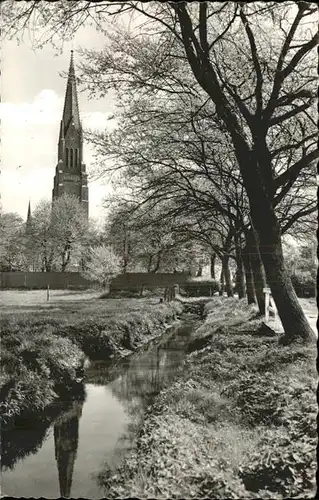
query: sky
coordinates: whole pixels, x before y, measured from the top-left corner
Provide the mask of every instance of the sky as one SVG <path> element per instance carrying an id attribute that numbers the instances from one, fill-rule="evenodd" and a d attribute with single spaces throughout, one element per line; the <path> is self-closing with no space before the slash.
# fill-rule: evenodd
<path id="1" fill-rule="evenodd" d="M 1 128 L 1 144 L 0 151 L 1 167 L 0 192 L 3 212 L 15 212 L 26 218 L 29 200 L 33 209 L 42 198 L 51 199 L 57 156 L 57 146 L 60 122 L 62 114 L 66 84 L 66 79 L 60 76 L 60 72 L 69 71 L 70 51 L 74 49 L 75 68 L 77 60 L 77 48 L 81 47 L 101 49 L 104 44 L 103 36 L 90 27 L 80 28 L 72 42 L 63 44 L 63 53 L 56 55 L 57 50 L 48 44 L 41 50 L 33 50 L 31 41 L 27 37 L 19 46 L 15 40 L 5 40 L 1 45 L 1 102 L 0 106 Z M 110 96 L 99 100 L 90 100 L 87 95 L 78 91 L 80 111 L 83 128 L 112 129 L 112 120 L 107 119 L 113 114 L 115 106 L 114 97 Z M 103 197 L 112 191 L 107 179 L 96 181 L 92 180 L 93 172 L 93 151 L 89 144 L 84 144 L 84 159 L 89 177 L 89 201 L 90 217 L 101 219 L 105 213 L 102 207 Z"/>

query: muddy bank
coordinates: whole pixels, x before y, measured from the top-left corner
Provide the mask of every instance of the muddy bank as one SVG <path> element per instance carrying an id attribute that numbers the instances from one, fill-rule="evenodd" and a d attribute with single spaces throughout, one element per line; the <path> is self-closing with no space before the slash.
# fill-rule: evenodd
<path id="1" fill-rule="evenodd" d="M 316 452 L 316 419 L 317 409 L 316 396 L 317 378 L 315 362 L 316 356 L 315 347 L 298 345 L 280 346 L 277 337 L 257 318 L 255 308 L 248 307 L 243 300 L 215 298 L 205 308 L 206 320 L 197 330 L 189 345 L 189 353 L 171 385 L 160 392 L 148 409 L 134 449 L 113 474 L 105 474 L 103 479 L 107 498 L 131 496 L 141 498 L 278 498 L 297 497 L 312 498 L 315 490 Z"/>
<path id="2" fill-rule="evenodd" d="M 183 307 L 179 304 L 159 304 L 157 300 L 141 300 L 117 299 L 119 300 L 82 302 L 83 304 L 65 304 L 59 309 L 34 310 L 14 317 L 14 311 L 4 314 L 0 322 L 2 338 L 2 367 L 0 379 L 0 412 L 2 425 L 9 426 L 19 418 L 27 418 L 30 413 L 41 412 L 60 399 L 68 399 L 73 391 L 81 391 L 86 356 L 92 359 L 111 359 L 125 356 L 138 350 L 144 344 L 163 333 L 169 324 L 173 323 L 181 312 Z"/>

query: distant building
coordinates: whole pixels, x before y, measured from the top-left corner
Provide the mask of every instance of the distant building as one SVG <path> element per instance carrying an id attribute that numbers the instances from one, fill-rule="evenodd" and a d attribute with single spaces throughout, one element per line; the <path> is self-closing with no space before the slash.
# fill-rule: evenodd
<path id="1" fill-rule="evenodd" d="M 58 146 L 58 162 L 54 179 L 54 186 L 52 192 L 52 200 L 55 200 L 64 194 L 72 195 L 77 197 L 85 211 L 87 218 L 89 213 L 88 184 L 87 180 L 86 167 L 83 161 L 83 139 L 82 126 L 80 120 L 76 83 L 73 55 L 73 51 L 71 51 L 71 57 L 67 83 L 63 114 L 60 126 L 60 130 Z"/>
<path id="2" fill-rule="evenodd" d="M 26 224 L 26 232 L 30 231 L 31 230 L 32 222 L 31 207 L 31 203 L 29 200 L 28 208 Z"/>

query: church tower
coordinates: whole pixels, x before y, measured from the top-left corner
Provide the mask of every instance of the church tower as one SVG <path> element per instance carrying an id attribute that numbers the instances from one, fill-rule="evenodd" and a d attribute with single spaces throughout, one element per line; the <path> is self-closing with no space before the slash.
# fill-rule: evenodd
<path id="1" fill-rule="evenodd" d="M 52 199 L 55 200 L 64 194 L 72 195 L 77 197 L 85 211 L 87 218 L 89 209 L 88 194 L 88 184 L 87 180 L 86 167 L 83 161 L 83 139 L 82 128 L 80 120 L 73 55 L 72 50 L 68 76 L 64 106 L 62 119 L 60 125 L 60 129 L 58 147 L 58 162 L 54 179 L 54 185 L 52 193 Z"/>
<path id="2" fill-rule="evenodd" d="M 31 206 L 31 203 L 29 200 L 28 209 L 27 215 L 26 228 L 29 229 L 30 229 L 32 224 Z"/>

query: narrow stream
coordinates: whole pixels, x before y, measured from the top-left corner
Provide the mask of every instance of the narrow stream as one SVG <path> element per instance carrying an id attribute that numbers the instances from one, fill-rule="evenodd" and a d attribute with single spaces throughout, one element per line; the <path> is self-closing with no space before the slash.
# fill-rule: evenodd
<path id="1" fill-rule="evenodd" d="M 143 412 L 153 396 L 160 391 L 162 387 L 173 379 L 177 368 L 182 362 L 185 356 L 185 348 L 194 325 L 194 321 L 189 321 L 181 326 L 170 329 L 162 338 L 159 344 L 117 363 L 95 362 L 87 369 L 84 401 L 75 400 L 60 407 L 58 416 L 44 422 L 37 422 L 36 427 L 29 422 L 25 427 L 2 433 L 2 467 L 1 490 L 2 496 L 56 498 L 61 496 L 65 497 L 100 498 L 105 496 L 103 488 L 99 483 L 99 474 L 115 467 L 134 444 L 138 429 L 143 417 Z"/>

